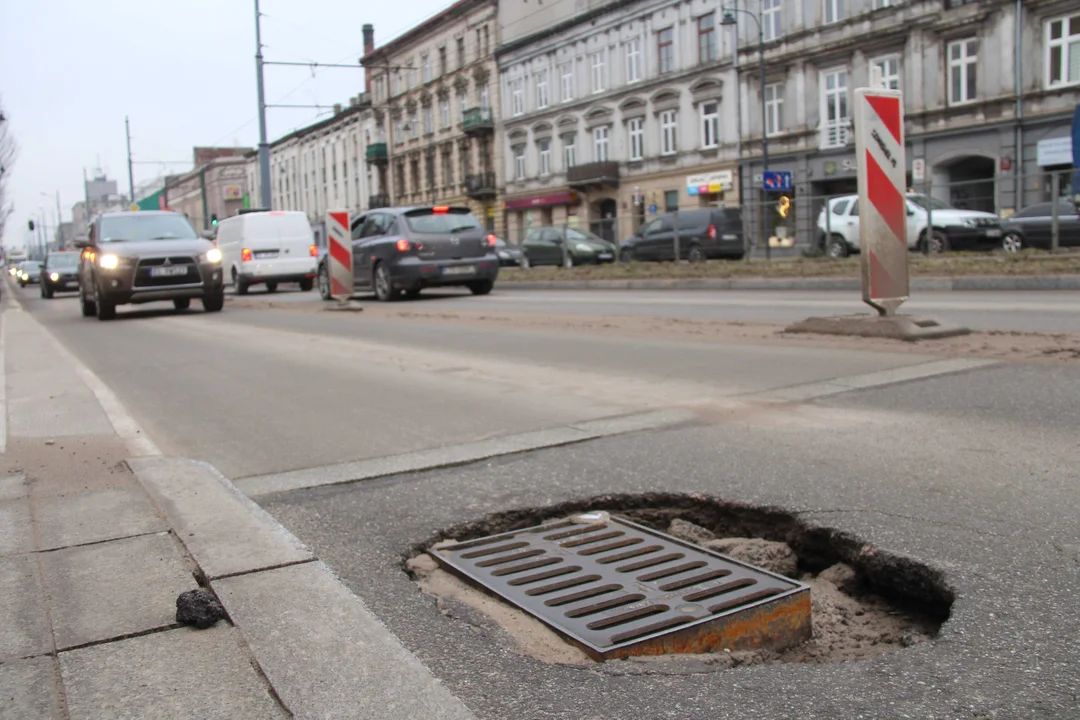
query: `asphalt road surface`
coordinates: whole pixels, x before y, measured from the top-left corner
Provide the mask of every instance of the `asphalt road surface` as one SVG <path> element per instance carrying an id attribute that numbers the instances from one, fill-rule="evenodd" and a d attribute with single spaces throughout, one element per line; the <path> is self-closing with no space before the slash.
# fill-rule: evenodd
<path id="1" fill-rule="evenodd" d="M 323 558 L 422 662 L 482 720 L 678 718 L 1080 718 L 1080 622 L 1074 608 L 1080 588 L 1080 443 L 1080 365 L 944 362 L 928 348 L 926 355 L 737 343 L 683 342 L 639 336 L 485 327 L 436 318 L 401 320 L 377 315 L 230 306 L 221 314 L 124 307 L 114 323 L 81 318 L 73 297 L 42 301 L 35 290 L 6 290 L 85 364 L 107 385 L 165 453 L 209 461 L 253 496 Z M 828 665 L 775 665 L 729 670 L 625 669 L 625 662 L 593 667 L 553 666 L 519 655 L 501 632 L 440 611 L 401 570 L 411 550 L 443 530 L 495 513 L 611 494 L 657 492 L 702 494 L 730 502 L 781 508 L 807 523 L 852 534 L 867 544 L 938 568 L 957 599 L 938 639 L 869 661 Z M 832 293 L 507 293 L 484 298 L 446 297 L 422 305 L 505 311 L 681 313 L 689 317 L 787 318 L 850 309 Z M 973 325 L 976 317 L 1003 329 L 1041 321 L 1076 329 L 1075 295 L 953 295 L 925 297 L 947 317 Z M 328 487 L 305 487 L 344 468 L 406 453 L 432 468 Z M 541 440 L 478 462 L 455 460 L 454 450 L 511 437 Z M 607 427 L 657 411 L 679 413 L 641 426 L 574 439 L 574 429 Z M 260 492 L 260 484 L 284 474 L 297 482 L 289 492 Z M 313 294 L 278 293 L 281 303 L 314 303 Z"/>
<path id="2" fill-rule="evenodd" d="M 597 290 L 577 291 L 521 290 L 497 286 L 493 295 L 473 299 L 468 307 L 487 311 L 584 315 L 624 315 L 789 324 L 813 315 L 835 315 L 870 311 L 856 292 L 832 291 L 748 291 Z M 996 330 L 1030 332 L 1080 332 L 1080 292 L 961 292 L 917 293 L 902 308 L 902 312 L 935 317 L 977 330 Z M 426 291 L 417 303 L 425 309 L 457 306 L 460 294 L 451 291 Z M 250 298 L 281 303 L 309 303 L 320 301 L 315 293 L 281 292 L 272 295 L 254 291 Z M 363 297 L 360 302 L 374 302 Z"/>

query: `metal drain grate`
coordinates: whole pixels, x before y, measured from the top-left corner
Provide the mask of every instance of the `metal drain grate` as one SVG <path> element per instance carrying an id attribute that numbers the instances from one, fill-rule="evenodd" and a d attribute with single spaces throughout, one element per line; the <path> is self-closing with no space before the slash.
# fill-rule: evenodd
<path id="1" fill-rule="evenodd" d="M 703 652 L 716 650 L 783 649 L 810 638 L 810 587 L 620 518 L 598 511 L 547 524 L 434 549 L 430 552 L 437 561 L 538 618 L 598 660 L 648 654 Z"/>

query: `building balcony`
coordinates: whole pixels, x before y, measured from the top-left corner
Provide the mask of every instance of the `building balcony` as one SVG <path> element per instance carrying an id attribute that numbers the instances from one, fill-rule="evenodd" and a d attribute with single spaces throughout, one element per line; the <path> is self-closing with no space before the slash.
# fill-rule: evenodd
<path id="1" fill-rule="evenodd" d="M 477 200 L 483 200 L 494 199 L 497 195 L 495 172 L 484 172 L 482 173 L 472 174 L 465 176 L 465 183 L 466 195 L 472 199 Z"/>
<path id="2" fill-rule="evenodd" d="M 389 196 L 384 194 L 378 194 L 369 196 L 368 210 L 386 207 L 390 206 Z"/>
<path id="3" fill-rule="evenodd" d="M 827 122 L 822 124 L 820 130 L 820 137 L 819 150 L 845 148 L 851 140 L 851 124 L 849 120 L 840 120 L 842 121 Z"/>
<path id="4" fill-rule="evenodd" d="M 365 153 L 366 162 L 377 165 L 385 165 L 388 161 L 388 155 L 387 144 L 383 142 L 368 144 Z"/>
<path id="5" fill-rule="evenodd" d="M 567 172 L 567 184 L 572 187 L 582 189 L 607 185 L 618 187 L 620 174 L 618 162 L 610 161 L 605 161 L 579 165 L 569 168 Z"/>
<path id="6" fill-rule="evenodd" d="M 479 135 L 494 133 L 494 117 L 491 107 L 474 107 L 467 109 L 463 112 L 462 129 L 466 134 L 473 135 Z"/>

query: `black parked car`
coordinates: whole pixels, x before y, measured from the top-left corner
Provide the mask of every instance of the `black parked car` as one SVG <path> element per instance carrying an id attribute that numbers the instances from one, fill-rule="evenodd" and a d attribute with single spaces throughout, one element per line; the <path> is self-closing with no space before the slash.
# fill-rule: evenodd
<path id="1" fill-rule="evenodd" d="M 620 259 L 625 262 L 636 260 L 655 261 L 670 261 L 675 259 L 675 232 L 677 219 L 680 258 L 695 262 L 719 258 L 738 260 L 744 256 L 744 236 L 740 208 L 702 208 L 662 214 L 643 225 L 638 234 L 622 243 Z"/>
<path id="2" fill-rule="evenodd" d="M 1002 223 L 1003 238 L 1001 248 L 1007 252 L 1016 252 L 1025 248 L 1050 248 L 1052 243 L 1053 205 L 1049 202 L 1031 205 L 1016 212 Z M 1080 208 L 1070 200 L 1063 198 L 1058 199 L 1059 235 L 1059 247 L 1080 247 Z"/>
<path id="3" fill-rule="evenodd" d="M 522 245 L 526 267 L 545 265 L 561 265 L 567 267 L 584 264 L 598 264 L 614 262 L 616 258 L 616 246 L 591 232 L 564 226 L 543 226 L 531 229 Z"/>
<path id="4" fill-rule="evenodd" d="M 55 292 L 72 291 L 77 291 L 79 287 L 78 267 L 80 252 L 59 251 L 49 253 L 41 270 L 41 297 L 51 299 Z"/>
<path id="5" fill-rule="evenodd" d="M 501 238 L 496 238 L 495 249 L 501 267 L 517 267 L 522 265 L 524 258 L 524 253 L 519 247 L 510 244 Z"/>
<path id="6" fill-rule="evenodd" d="M 416 207 L 378 208 L 356 218 L 351 225 L 354 283 L 353 292 L 373 291 L 379 301 L 393 301 L 401 296 L 414 297 L 427 287 L 466 286 L 475 296 L 491 293 L 499 270 L 499 259 L 495 252 L 496 237 L 487 232 L 467 207 L 427 206 Z M 320 295 L 327 300 L 331 298 L 328 255 L 320 260 L 317 273 Z"/>

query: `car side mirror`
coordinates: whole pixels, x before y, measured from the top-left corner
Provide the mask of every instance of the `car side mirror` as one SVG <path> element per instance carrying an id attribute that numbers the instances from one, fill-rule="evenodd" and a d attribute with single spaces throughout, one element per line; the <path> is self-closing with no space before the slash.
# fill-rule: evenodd
<path id="1" fill-rule="evenodd" d="M 91 247 L 91 243 L 87 240 L 74 240 L 74 247 L 78 249 L 86 249 Z"/>
<path id="2" fill-rule="evenodd" d="M 209 229 L 201 231 L 201 236 L 205 239 L 210 240 L 214 240 L 216 235 L 214 231 Z"/>
<path id="3" fill-rule="evenodd" d="M 909 216 L 913 216 L 916 214 L 914 209 L 908 206 L 907 211 L 907 215 Z"/>

